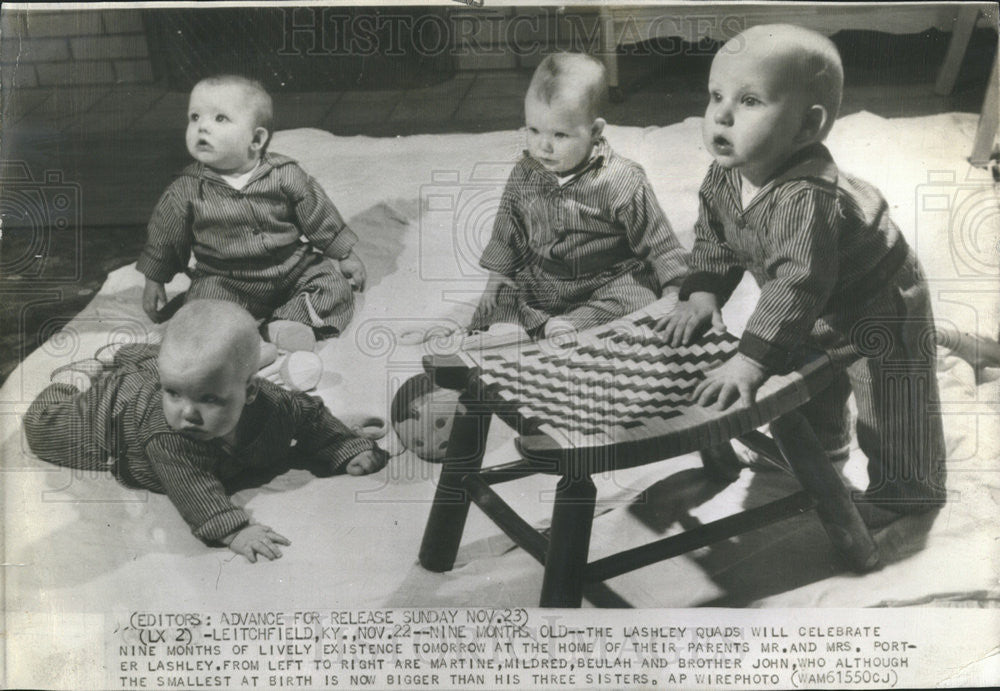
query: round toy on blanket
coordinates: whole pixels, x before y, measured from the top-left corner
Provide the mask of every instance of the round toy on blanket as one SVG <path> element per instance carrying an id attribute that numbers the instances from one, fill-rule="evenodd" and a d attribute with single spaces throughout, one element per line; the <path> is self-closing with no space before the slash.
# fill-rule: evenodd
<path id="1" fill-rule="evenodd" d="M 259 376 L 296 391 L 308 391 L 316 387 L 319 383 L 323 373 L 323 364 L 321 359 L 317 354 L 307 351 L 298 351 L 289 353 L 257 371 Z"/>
<path id="2" fill-rule="evenodd" d="M 280 368 L 281 379 L 291 388 L 301 391 L 309 391 L 318 385 L 323 373 L 323 364 L 319 356 L 314 353 L 306 351 L 296 351 L 288 354 Z"/>
<path id="3" fill-rule="evenodd" d="M 391 405 L 391 423 L 402 444 L 422 459 L 438 463 L 444 459 L 455 415 L 459 406 L 459 392 L 436 387 L 428 374 L 422 373 L 410 378 L 402 384 L 394 396 Z"/>

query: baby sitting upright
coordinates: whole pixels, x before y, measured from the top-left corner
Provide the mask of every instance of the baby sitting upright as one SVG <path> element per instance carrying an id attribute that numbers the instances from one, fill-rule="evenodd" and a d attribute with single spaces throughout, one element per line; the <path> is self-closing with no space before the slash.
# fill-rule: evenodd
<path id="1" fill-rule="evenodd" d="M 491 237 L 480 258 L 481 266 L 490 271 L 488 282 L 470 325 L 472 331 L 488 329 L 493 324 L 517 324 L 535 339 L 602 324 L 651 304 L 665 291 L 676 293 L 687 272 L 684 250 L 673 233 L 641 166 L 615 153 L 602 135 L 606 122 L 600 115 L 607 99 L 608 85 L 604 65 L 588 55 L 563 53 L 546 56 L 534 73 L 524 103 L 527 148 L 508 178 L 495 219 Z"/>
<path id="2" fill-rule="evenodd" d="M 153 321 L 161 321 L 160 309 L 167 304 L 164 283 L 186 269 L 192 252 L 196 260 L 187 299 L 210 298 L 236 302 L 265 324 L 269 340 L 284 351 L 313 350 L 318 338 L 332 337 L 342 332 L 353 315 L 354 299 L 351 283 L 360 290 L 364 288 L 366 269 L 353 250 L 357 239 L 317 181 L 289 157 L 267 152 L 272 130 L 272 99 L 259 82 L 234 75 L 223 75 L 200 80 L 190 94 L 186 135 L 187 148 L 194 160 L 167 189 L 155 207 L 148 228 L 148 239 L 136 266 L 146 277 L 142 308 Z"/>

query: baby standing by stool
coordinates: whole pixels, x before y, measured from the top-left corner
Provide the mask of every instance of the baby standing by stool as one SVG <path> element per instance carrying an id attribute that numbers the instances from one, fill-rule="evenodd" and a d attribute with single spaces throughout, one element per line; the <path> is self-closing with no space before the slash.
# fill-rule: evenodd
<path id="1" fill-rule="evenodd" d="M 709 102 L 703 123 L 705 145 L 715 158 L 701 186 L 690 276 L 684 281 L 677 310 L 660 324 L 676 346 L 709 324 L 721 324 L 720 308 L 749 269 L 762 291 L 742 337 L 738 356 L 708 375 L 693 395 L 700 404 L 723 409 L 737 401 L 747 406 L 767 376 L 786 371 L 800 346 L 815 346 L 827 352 L 840 371 L 832 384 L 800 409 L 832 460 L 847 458 L 850 436 L 847 400 L 852 392 L 858 405 L 857 437 L 868 460 L 869 487 L 855 501 L 873 526 L 901 515 L 936 509 L 945 501 L 945 451 L 941 418 L 930 408 L 938 399 L 935 354 L 926 344 L 933 343 L 934 327 L 928 288 L 920 264 L 889 214 L 888 204 L 876 188 L 839 170 L 822 141 L 833 126 L 841 101 L 844 71 L 835 45 L 823 35 L 792 25 L 754 26 L 724 45 L 713 61 L 708 86 Z M 779 418 L 770 428 L 780 444 L 784 426 Z M 886 345 L 881 353 L 872 343 Z"/>

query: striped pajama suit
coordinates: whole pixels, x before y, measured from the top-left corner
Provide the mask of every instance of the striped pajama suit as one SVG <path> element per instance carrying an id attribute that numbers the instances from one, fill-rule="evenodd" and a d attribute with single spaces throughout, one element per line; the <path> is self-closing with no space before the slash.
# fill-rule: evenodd
<path id="1" fill-rule="evenodd" d="M 680 283 L 687 269 L 684 250 L 673 233 L 641 166 L 618 155 L 603 138 L 585 167 L 564 184 L 526 153 L 512 171 L 505 186 L 489 241 L 480 258 L 481 267 L 513 278 L 514 286 L 502 286 L 492 311 L 479 306 L 469 327 L 476 331 L 498 322 L 518 323 L 534 334 L 553 316 L 562 316 L 579 329 L 603 323 L 644 307 L 659 297 L 662 286 Z"/>
<path id="2" fill-rule="evenodd" d="M 357 240 L 316 180 L 309 176 L 290 158 L 269 152 L 241 190 L 236 190 L 212 170 L 199 163 L 189 165 L 162 196 L 151 215 L 147 241 L 136 267 L 151 280 L 164 283 L 186 269 L 192 252 L 197 260 L 187 298 L 215 298 L 239 303 L 259 320 L 285 319 L 310 324 L 322 337 L 340 334 L 353 316 L 354 294 L 335 260 L 347 257 Z M 299 241 L 304 235 L 309 244 Z"/>
<path id="3" fill-rule="evenodd" d="M 889 216 L 887 203 L 874 187 L 838 170 L 826 148 L 818 143 L 799 152 L 742 208 L 739 173 L 713 163 L 702 185 L 695 243 L 690 258 L 692 272 L 682 286 L 681 299 L 700 291 L 715 293 L 722 305 L 748 269 L 762 290 L 741 340 L 740 351 L 773 372 L 788 371 L 798 348 L 807 343 L 829 352 L 838 371 L 833 384 L 801 409 L 832 456 L 842 454 L 850 440 L 846 400 L 853 391 L 859 412 L 856 427 L 859 445 L 868 458 L 869 485 L 865 497 L 899 512 L 919 511 L 944 501 L 945 451 L 941 418 L 931 410 L 938 400 L 932 316 L 928 287 L 916 257 Z"/>
<path id="4" fill-rule="evenodd" d="M 341 472 L 352 457 L 377 448 L 372 440 L 358 436 L 331 414 L 320 399 L 298 392 L 290 392 L 262 379 L 256 399 L 245 408 L 238 427 L 236 447 L 230 447 L 221 440 L 195 441 L 170 428 L 163 415 L 156 360 L 157 346 L 131 345 L 121 348 L 109 369 L 93 379 L 91 388 L 83 393 L 71 385 L 55 383 L 46 388 L 30 406 L 23 423 L 30 449 L 42 460 L 78 470 L 110 470 L 123 485 L 166 494 L 199 539 L 211 544 L 248 524 L 249 516 L 228 497 L 239 488 L 263 483 L 291 468 L 304 468 L 320 476 Z"/>

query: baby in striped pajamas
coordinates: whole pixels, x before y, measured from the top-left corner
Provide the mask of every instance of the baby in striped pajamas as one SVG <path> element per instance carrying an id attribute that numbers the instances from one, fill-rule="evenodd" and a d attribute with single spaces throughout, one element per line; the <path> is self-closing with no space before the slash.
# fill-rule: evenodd
<path id="1" fill-rule="evenodd" d="M 687 270 L 685 253 L 671 229 L 641 166 L 615 153 L 602 136 L 605 120 L 599 116 L 607 97 L 607 80 L 603 64 L 588 55 L 563 53 L 547 56 L 535 71 L 525 99 L 526 150 L 508 178 L 489 241 L 480 258 L 480 265 L 490 271 L 488 282 L 471 322 L 471 331 L 484 330 L 495 324 L 518 325 L 534 338 L 599 325 L 646 306 L 666 292 L 676 292 Z"/>
<path id="2" fill-rule="evenodd" d="M 468 329 L 511 338 L 571 338 L 576 331 L 606 323 L 647 306 L 662 297 L 676 295 L 687 270 L 684 249 L 675 236 L 640 165 L 615 153 L 602 135 L 606 122 L 599 114 L 607 99 L 608 85 L 604 66 L 590 55 L 563 53 L 547 56 L 536 69 L 525 97 L 526 150 L 507 179 L 489 241 L 480 257 L 480 265 L 489 271 L 488 281 Z M 453 419 L 428 381 L 412 380 L 394 396 L 391 421 L 403 444 L 425 458 L 440 459 L 445 451 Z M 465 348 L 476 347 L 476 334 L 462 341 Z"/>
<path id="3" fill-rule="evenodd" d="M 167 189 L 154 209 L 148 228 L 148 239 L 136 266 L 146 277 L 142 308 L 155 321 L 161 321 L 160 309 L 167 304 L 164 283 L 187 268 L 192 251 L 196 260 L 187 299 L 211 298 L 235 301 L 265 323 L 268 340 L 284 350 L 314 350 L 316 339 L 340 334 L 353 316 L 354 300 L 351 282 L 359 291 L 365 286 L 365 267 L 353 250 L 357 240 L 319 184 L 288 157 L 266 152 L 272 130 L 272 99 L 259 82 L 232 75 L 223 75 L 199 81 L 190 94 L 185 144 L 194 160 Z"/>
<path id="4" fill-rule="evenodd" d="M 52 382 L 32 403 L 23 421 L 29 446 L 41 460 L 81 470 L 110 471 L 123 485 L 166 494 L 198 538 L 210 545 L 222 544 L 253 562 L 259 556 L 276 559 L 289 540 L 269 527 L 252 522 L 247 513 L 230 499 L 230 492 L 265 481 L 292 468 L 308 469 L 320 477 L 340 473 L 361 476 L 383 468 L 388 456 L 370 439 L 357 434 L 332 415 L 319 398 L 287 390 L 255 376 L 261 343 L 253 317 L 236 304 L 224 301 L 201 299 L 188 301 L 168 323 L 161 347 L 133 344 L 122 347 L 105 370 L 86 377 L 73 367 L 54 373 Z"/>
<path id="5" fill-rule="evenodd" d="M 693 271 L 683 282 L 678 309 L 660 323 L 668 340 L 678 346 L 709 325 L 722 326 L 720 310 L 748 269 L 762 290 L 741 339 L 738 355 L 708 374 L 693 394 L 699 404 L 723 409 L 735 402 L 748 405 L 767 376 L 793 368 L 797 350 L 806 343 L 830 354 L 837 372 L 833 384 L 800 409 L 833 460 L 847 458 L 850 440 L 848 396 L 856 398 L 858 443 L 868 459 L 869 486 L 857 503 L 865 520 L 883 522 L 899 514 L 939 507 L 944 500 L 945 451 L 941 418 L 931 410 L 938 397 L 929 290 L 917 258 L 890 217 L 887 202 L 874 187 L 839 170 L 822 142 L 834 124 L 842 96 L 843 70 L 838 50 L 827 37 L 792 25 L 753 26 L 724 45 L 714 59 L 709 78 L 709 102 L 703 122 L 704 143 L 714 159 L 699 191 L 700 207 L 690 262 Z M 770 430 L 780 436 L 781 422 Z"/>

